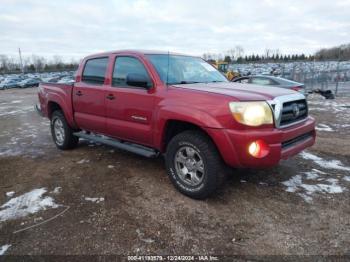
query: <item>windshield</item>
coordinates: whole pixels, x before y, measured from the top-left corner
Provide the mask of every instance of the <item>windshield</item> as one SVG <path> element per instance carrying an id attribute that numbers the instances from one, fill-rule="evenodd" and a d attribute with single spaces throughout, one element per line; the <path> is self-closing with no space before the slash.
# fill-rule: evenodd
<path id="1" fill-rule="evenodd" d="M 169 84 L 187 84 L 198 83 L 221 82 L 229 82 L 217 69 L 200 58 L 196 57 L 184 56 L 178 55 L 156 54 L 151 55 L 147 55 L 147 56 L 155 68 L 159 76 L 164 83 Z"/>

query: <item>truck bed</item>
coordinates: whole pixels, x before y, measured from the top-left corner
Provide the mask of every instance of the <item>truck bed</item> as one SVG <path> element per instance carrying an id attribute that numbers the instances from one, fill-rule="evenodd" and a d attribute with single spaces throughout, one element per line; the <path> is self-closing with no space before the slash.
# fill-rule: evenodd
<path id="1" fill-rule="evenodd" d="M 50 117 L 51 113 L 49 109 L 49 104 L 55 103 L 60 106 L 65 115 L 67 120 L 73 127 L 75 126 L 74 119 L 72 99 L 73 90 L 74 88 L 74 84 L 54 83 L 43 82 L 39 84 L 38 93 L 40 108 L 42 115 L 46 117 Z"/>

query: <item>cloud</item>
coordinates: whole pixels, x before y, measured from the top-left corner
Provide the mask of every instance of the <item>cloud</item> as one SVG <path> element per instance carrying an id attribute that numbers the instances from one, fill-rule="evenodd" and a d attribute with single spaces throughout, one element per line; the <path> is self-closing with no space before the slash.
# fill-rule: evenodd
<path id="1" fill-rule="evenodd" d="M 266 48 L 278 49 L 285 53 L 312 53 L 318 49 L 349 42 L 350 36 L 350 17 L 347 12 L 350 1 L 335 0 L 331 2 L 323 0 L 315 1 L 288 0 L 284 1 L 270 0 L 261 1 L 257 0 L 234 1 L 220 0 L 186 1 L 156 0 L 152 1 L 142 0 L 119 1 L 75 0 L 77 1 L 2 0 L 2 7 L 0 11 L 0 53 L 15 54 L 20 46 L 24 55 L 36 54 L 47 56 L 58 55 L 78 58 L 99 51 L 132 48 L 169 50 L 199 55 L 205 52 L 223 52 L 237 45 L 242 45 L 247 53 L 263 53 Z"/>

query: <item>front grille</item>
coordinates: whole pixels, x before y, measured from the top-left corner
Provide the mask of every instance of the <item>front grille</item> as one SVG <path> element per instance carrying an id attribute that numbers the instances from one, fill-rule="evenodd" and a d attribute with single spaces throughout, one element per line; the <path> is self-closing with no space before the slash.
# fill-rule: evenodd
<path id="1" fill-rule="evenodd" d="M 280 126 L 281 127 L 292 124 L 301 120 L 305 119 L 308 115 L 308 110 L 307 103 L 305 99 L 300 99 L 302 100 L 290 101 L 283 103 L 283 107 L 281 115 Z"/>
<path id="2" fill-rule="evenodd" d="M 313 136 L 313 132 L 309 132 L 294 138 L 290 140 L 288 140 L 284 142 L 282 142 L 282 149 L 285 149 L 289 147 L 294 146 L 294 145 L 310 138 Z"/>

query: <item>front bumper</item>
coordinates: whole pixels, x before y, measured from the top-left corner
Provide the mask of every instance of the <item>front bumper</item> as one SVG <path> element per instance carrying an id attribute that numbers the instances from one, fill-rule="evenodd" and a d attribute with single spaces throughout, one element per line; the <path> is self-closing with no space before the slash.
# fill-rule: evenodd
<path id="1" fill-rule="evenodd" d="M 212 138 L 217 146 L 226 164 L 233 167 L 248 168 L 270 167 L 278 164 L 281 159 L 286 159 L 300 152 L 306 148 L 312 146 L 315 142 L 316 133 L 315 130 L 315 121 L 312 117 L 308 117 L 305 121 L 294 126 L 282 129 L 275 129 L 240 130 L 222 129 L 215 129 L 207 128 L 206 130 Z M 248 153 L 249 144 L 257 140 L 263 140 L 268 145 L 269 153 L 265 156 L 261 158 L 255 158 Z"/>

